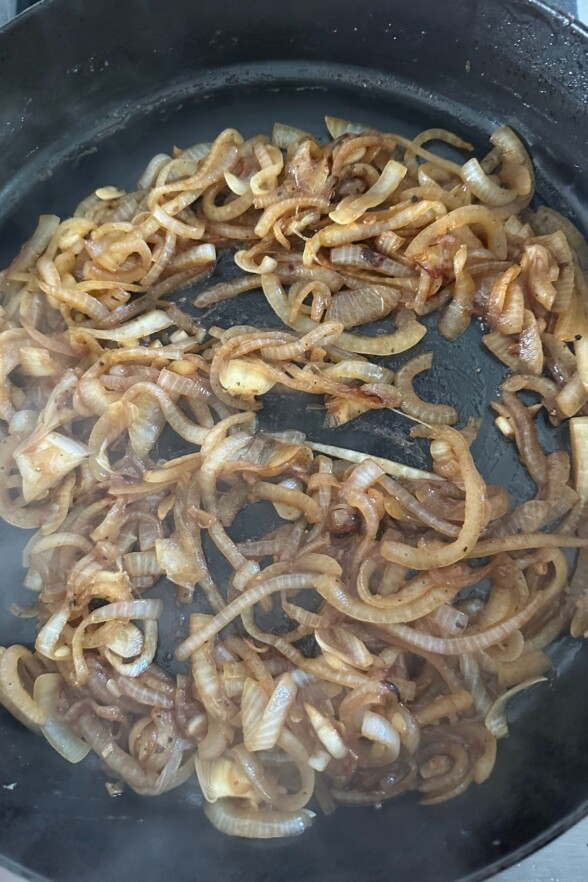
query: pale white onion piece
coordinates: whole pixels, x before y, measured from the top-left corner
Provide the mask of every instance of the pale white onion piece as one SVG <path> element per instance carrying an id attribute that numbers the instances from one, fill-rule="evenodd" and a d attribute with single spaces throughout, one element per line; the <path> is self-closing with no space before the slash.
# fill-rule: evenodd
<path id="1" fill-rule="evenodd" d="M 180 220 L 168 213 L 162 205 L 155 205 L 152 209 L 152 216 L 164 229 L 180 238 L 195 240 L 201 239 L 204 233 L 204 224 L 199 220 L 194 220 L 194 222 L 189 224 Z M 196 199 L 196 194 L 188 192 L 182 194 L 180 205 L 176 207 L 173 202 L 166 204 L 170 211 L 178 211 L 187 206 Z"/>
<path id="2" fill-rule="evenodd" d="M 166 368 L 162 368 L 158 378 L 158 383 L 166 392 L 204 400 L 210 399 L 210 393 L 207 387 L 201 381 L 196 378 L 187 377 Z"/>
<path id="3" fill-rule="evenodd" d="M 258 575 L 261 571 L 260 566 L 257 562 L 248 560 L 235 571 L 232 583 L 234 588 L 239 592 L 243 591 L 250 581 Z"/>
<path id="4" fill-rule="evenodd" d="M 229 740 L 232 729 L 227 729 L 218 722 L 212 718 L 208 716 L 208 727 L 205 738 L 199 743 L 199 756 L 203 759 L 215 759 L 220 757 L 229 746 Z M 199 718 L 191 722 L 190 731 L 199 732 L 201 724 Z"/>
<path id="5" fill-rule="evenodd" d="M 262 196 L 272 191 L 276 188 L 277 180 L 278 176 L 283 169 L 284 161 L 281 151 L 273 145 L 267 145 L 259 142 L 254 148 L 255 155 L 260 165 L 260 170 L 254 173 L 250 180 L 250 186 L 252 191 L 255 196 Z"/>
<path id="6" fill-rule="evenodd" d="M 574 416 L 586 403 L 588 399 L 588 393 L 581 381 L 577 371 L 572 378 L 566 385 L 562 387 L 555 399 L 557 407 L 565 416 L 570 417 Z"/>
<path id="7" fill-rule="evenodd" d="M 161 575 L 162 569 L 157 559 L 156 553 L 152 550 L 137 552 L 130 552 L 124 555 L 122 559 L 124 569 L 132 579 Z"/>
<path id="8" fill-rule="evenodd" d="M 147 189 L 153 186 L 154 183 L 161 170 L 172 161 L 170 156 L 166 154 L 161 153 L 155 155 L 149 162 L 139 180 L 137 185 L 139 190 Z"/>
<path id="9" fill-rule="evenodd" d="M 39 280 L 37 284 L 42 291 L 47 295 L 51 302 L 62 303 L 72 310 L 78 311 L 88 316 L 95 322 L 100 322 L 108 318 L 109 312 L 106 306 L 86 291 L 76 286 L 70 288 L 61 285 L 57 280 L 55 285 Z M 89 283 L 81 283 L 86 285 Z"/>
<path id="10" fill-rule="evenodd" d="M 121 343 L 137 340 L 160 332 L 175 324 L 167 313 L 159 310 L 153 310 L 125 323 L 116 329 L 111 330 L 96 328 L 85 328 L 84 332 L 95 338 L 113 341 Z"/>
<path id="11" fill-rule="evenodd" d="M 70 616 L 70 608 L 69 603 L 65 603 L 57 610 L 53 613 L 38 633 L 35 644 L 35 649 L 41 654 L 48 658 L 54 658 L 56 648 L 64 628 Z"/>
<path id="12" fill-rule="evenodd" d="M 365 132 L 368 128 L 368 127 L 360 123 L 354 122 L 338 117 L 327 115 L 325 117 L 325 123 L 328 131 L 332 138 L 335 139 L 346 133 L 357 134 Z"/>
<path id="13" fill-rule="evenodd" d="M 457 634 L 464 630 L 468 623 L 468 615 L 450 604 L 442 604 L 431 616 L 445 634 Z"/>
<path id="14" fill-rule="evenodd" d="M 334 295 L 326 311 L 327 320 L 341 323 L 344 328 L 352 328 L 378 320 L 388 315 L 398 303 L 399 293 L 396 289 L 382 285 L 375 285 L 355 290 L 345 290 Z"/>
<path id="15" fill-rule="evenodd" d="M 306 701 L 304 707 L 309 720 L 317 736 L 330 755 L 337 759 L 342 759 L 348 754 L 348 749 L 343 740 L 339 732 L 331 720 Z"/>
<path id="16" fill-rule="evenodd" d="M 244 685 L 241 704 L 242 727 L 246 746 L 248 746 L 250 735 L 254 733 L 267 704 L 268 697 L 258 682 L 250 678 L 247 678 Z"/>
<path id="17" fill-rule="evenodd" d="M 121 659 L 116 653 L 105 647 L 103 651 L 105 657 L 116 671 L 124 677 L 132 678 L 137 677 L 145 671 L 153 661 L 157 650 L 158 632 L 157 622 L 152 620 L 146 620 L 144 624 L 143 646 L 139 655 L 133 659 L 128 661 Z"/>
<path id="18" fill-rule="evenodd" d="M 39 415 L 34 410 L 25 409 L 16 412 L 11 419 L 9 425 L 9 434 L 15 434 L 30 435 L 36 426 Z"/>
<path id="19" fill-rule="evenodd" d="M 50 376 L 61 371 L 58 364 L 50 354 L 44 349 L 37 347 L 31 347 L 23 346 L 20 350 L 20 359 L 23 372 L 32 377 L 45 377 Z"/>
<path id="20" fill-rule="evenodd" d="M 289 672 L 280 676 L 260 718 L 255 721 L 256 725 L 252 731 L 244 732 L 245 747 L 251 751 L 268 750 L 274 748 L 279 739 L 289 711 L 296 697 L 297 688 Z M 251 681 L 247 679 L 245 687 Z"/>
<path id="21" fill-rule="evenodd" d="M 176 255 L 171 262 L 171 267 L 175 270 L 182 270 L 205 264 L 215 263 L 217 257 L 216 246 L 212 243 L 203 243 L 192 247 Z"/>
<path id="22" fill-rule="evenodd" d="M 89 456 L 89 448 L 84 444 L 57 432 L 49 432 L 35 443 L 25 445 L 15 453 L 14 458 L 22 477 L 22 488 L 23 496 L 26 502 L 31 502 L 39 498 L 48 490 L 56 485 L 63 477 L 76 468 Z"/>
<path id="23" fill-rule="evenodd" d="M 574 342 L 574 351 L 576 356 L 578 375 L 581 383 L 585 390 L 588 391 L 588 336 L 581 336 Z"/>
<path id="24" fill-rule="evenodd" d="M 143 634 L 137 626 L 129 621 L 120 628 L 114 638 L 108 641 L 107 646 L 110 650 L 122 658 L 127 659 L 132 658 L 140 654 L 143 648 Z"/>
<path id="25" fill-rule="evenodd" d="M 59 673 L 44 673 L 35 679 L 33 695 L 34 699 L 48 716 L 45 724 L 41 726 L 41 732 L 54 749 L 64 758 L 73 764 L 80 762 L 87 756 L 91 749 L 87 743 L 75 735 L 69 726 L 60 720 L 58 704 L 61 686 L 64 681 Z"/>
<path id="26" fill-rule="evenodd" d="M 98 188 L 95 192 L 96 196 L 101 200 L 106 201 L 117 199 L 125 195 L 125 190 L 119 188 L 114 186 L 106 186 Z"/>
<path id="27" fill-rule="evenodd" d="M 262 274 L 269 273 L 273 273 L 277 267 L 277 261 L 268 255 L 264 255 L 260 265 L 255 264 L 252 259 L 248 257 L 246 251 L 241 250 L 235 253 L 234 258 L 235 264 L 242 270 L 247 273 Z"/>
<path id="28" fill-rule="evenodd" d="M 381 383 L 392 384 L 394 377 L 394 372 L 384 367 L 362 360 L 346 359 L 335 364 L 327 366 L 323 371 L 325 375 L 336 378 L 355 379 L 361 380 L 367 383 L 372 383 L 376 382 Z"/>
<path id="29" fill-rule="evenodd" d="M 30 694 L 23 684 L 19 668 L 20 662 L 24 659 L 32 657 L 32 653 L 24 646 L 16 644 L 4 649 L 0 647 L 0 702 L 23 724 L 34 731 L 47 722 L 47 713 Z"/>
<path id="30" fill-rule="evenodd" d="M 363 716 L 361 730 L 362 736 L 370 740 L 383 745 L 389 749 L 390 753 L 388 758 L 391 763 L 399 757 L 401 746 L 401 742 L 399 734 L 397 730 L 386 718 L 379 714 L 366 709 Z"/>
<path id="31" fill-rule="evenodd" d="M 572 456 L 574 471 L 574 485 L 582 503 L 588 499 L 588 417 L 572 417 L 569 422 Z"/>
<path id="32" fill-rule="evenodd" d="M 301 129 L 278 122 L 273 125 L 272 136 L 272 141 L 273 145 L 281 149 L 287 149 L 290 145 L 295 143 L 304 139 L 314 140 L 309 133 Z"/>
<path id="33" fill-rule="evenodd" d="M 460 667 L 467 687 L 472 696 L 474 706 L 478 714 L 482 715 L 485 717 L 492 705 L 492 699 L 485 685 L 480 668 L 475 656 L 465 653 L 460 658 Z"/>
<path id="34" fill-rule="evenodd" d="M 518 194 L 512 191 L 507 188 L 503 188 L 485 173 L 477 159 L 473 158 L 465 163 L 461 169 L 462 177 L 472 192 L 480 201 L 492 206 L 506 205 L 514 200 Z"/>
<path id="35" fill-rule="evenodd" d="M 278 515 L 285 520 L 294 521 L 298 519 L 301 513 L 299 509 L 287 505 L 283 503 L 274 502 L 274 507 Z M 279 482 L 278 486 L 299 491 L 303 490 L 303 484 L 299 479 L 293 478 L 287 478 Z"/>
<path id="36" fill-rule="evenodd" d="M 209 760 L 196 755 L 195 760 L 196 773 L 205 800 L 209 803 L 214 803 L 219 799 L 227 797 L 253 797 L 255 793 L 253 786 L 244 772 L 237 763 L 225 757 Z"/>
<path id="37" fill-rule="evenodd" d="M 200 160 L 208 156 L 213 145 L 212 142 L 202 142 L 193 145 L 182 152 L 182 157 L 188 159 L 198 162 Z"/>
<path id="38" fill-rule="evenodd" d="M 354 468 L 349 476 L 345 481 L 341 489 L 342 495 L 346 498 L 353 493 L 365 491 L 376 482 L 385 473 L 380 463 L 376 460 L 370 458 L 366 458 Z"/>
<path id="39" fill-rule="evenodd" d="M 130 415 L 128 422 L 129 439 L 132 447 L 137 456 L 143 460 L 147 458 L 153 449 L 165 425 L 165 418 L 157 400 L 147 394 L 138 394 L 134 401 L 128 404 Z"/>
<path id="40" fill-rule="evenodd" d="M 331 755 L 325 750 L 316 750 L 309 758 L 308 762 L 311 767 L 312 768 L 319 772 L 324 771 L 332 759 Z"/>
<path id="41" fill-rule="evenodd" d="M 186 552 L 177 538 L 173 536 L 165 539 L 156 539 L 155 548 L 156 559 L 159 567 L 173 583 L 183 587 L 190 588 L 194 586 L 197 573 L 197 565 L 193 554 Z"/>
<path id="42" fill-rule="evenodd" d="M 511 422 L 507 417 L 503 416 L 499 416 L 494 419 L 495 424 L 498 429 L 506 438 L 511 439 L 514 437 L 514 429 Z"/>
<path id="43" fill-rule="evenodd" d="M 266 394 L 275 384 L 275 380 L 270 377 L 263 361 L 259 359 L 247 359 L 235 358 L 222 363 L 219 373 L 219 380 L 224 389 L 231 395 L 249 400 L 256 396 Z"/>
<path id="44" fill-rule="evenodd" d="M 325 654 L 333 657 L 349 665 L 362 669 L 367 669 L 373 664 L 374 658 L 360 638 L 353 634 L 349 628 L 334 626 L 330 628 L 320 628 L 316 630 L 314 635 L 317 642 Z"/>
<path id="45" fill-rule="evenodd" d="M 239 803 L 235 800 L 227 799 L 222 799 L 214 803 L 205 803 L 204 812 L 209 821 L 220 831 L 229 835 L 247 838 L 262 839 L 278 838 L 300 834 L 310 826 L 315 815 L 312 811 L 305 809 L 294 812 L 286 812 L 275 810 L 262 811 Z"/>
<path id="46" fill-rule="evenodd" d="M 224 175 L 227 184 L 230 190 L 238 196 L 242 196 L 251 191 L 249 180 L 243 180 L 239 178 L 234 174 L 232 172 L 226 171 Z"/>

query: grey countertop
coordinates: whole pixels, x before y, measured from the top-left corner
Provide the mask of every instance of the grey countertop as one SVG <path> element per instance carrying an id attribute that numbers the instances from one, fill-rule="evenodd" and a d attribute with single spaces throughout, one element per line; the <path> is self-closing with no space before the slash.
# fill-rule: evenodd
<path id="1" fill-rule="evenodd" d="M 549 844 L 528 858 L 495 876 L 492 882 L 584 882 L 588 877 L 588 817 Z M 588 0 L 560 0 L 559 5 L 576 14 L 580 20 L 588 23 Z M 18 0 L 0 0 L 0 26 L 14 14 Z M 0 867 L 0 882 L 22 882 L 21 878 Z"/>
<path id="2" fill-rule="evenodd" d="M 495 876 L 492 882 L 584 882 L 588 876 L 588 817 L 577 824 L 564 834 L 528 858 Z M 4 881 L 0 875 L 0 882 Z"/>

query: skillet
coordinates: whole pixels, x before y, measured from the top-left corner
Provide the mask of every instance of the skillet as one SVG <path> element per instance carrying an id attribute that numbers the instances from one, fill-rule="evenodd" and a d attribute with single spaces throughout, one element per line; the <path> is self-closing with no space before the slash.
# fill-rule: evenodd
<path id="1" fill-rule="evenodd" d="M 248 135 L 270 130 L 276 119 L 320 134 L 325 113 L 356 119 L 384 130 L 411 134 L 433 125 L 448 125 L 481 147 L 496 124 L 511 124 L 527 142 L 537 168 L 539 197 L 585 229 L 588 225 L 588 167 L 584 159 L 588 133 L 588 33 L 569 16 L 541 2 L 491 0 L 411 1 L 298 0 L 289 6 L 264 0 L 136 1 L 79 4 L 79 0 L 45 0 L 0 33 L 0 264 L 4 266 L 32 231 L 39 212 L 68 213 L 92 188 L 109 183 L 130 187 L 153 153 L 209 139 L 229 125 Z M 317 822 L 301 839 L 271 843 L 227 839 L 209 826 L 200 812 L 198 793 L 188 786 L 154 801 L 127 793 L 115 800 L 107 795 L 97 759 L 72 768 L 5 713 L 0 713 L 0 862 L 26 875 L 54 880 L 146 880 L 253 882 L 396 880 L 451 882 L 482 879 L 537 848 L 588 812 L 588 695 L 582 685 L 588 672 L 588 649 L 564 637 L 551 649 L 557 668 L 549 683 L 513 703 L 510 737 L 501 743 L 496 770 L 489 782 L 442 806 L 423 808 L 411 796 L 377 811 L 344 809 Z M 424 395 L 453 403 L 464 417 L 487 415 L 503 371 L 481 352 L 479 329 L 473 328 L 463 340 L 442 349 L 433 332 L 426 338 L 442 366 Z M 29 624 L 10 615 L 10 603 L 24 599 L 20 561 L 25 538 L 4 525 L 0 526 L 0 644 L 34 639 Z M 370 414 L 348 430 L 320 438 L 421 464 L 419 448 L 407 451 L 379 414 Z M 515 502 L 530 492 L 525 474 L 505 447 L 497 448 L 483 426 L 475 453 L 486 479 L 507 484 Z M 260 300 L 234 301 L 206 318 L 212 323 L 267 322 Z M 316 414 L 301 408 L 298 426 L 316 438 L 321 430 Z M 180 609 L 167 622 L 169 645 L 186 624 Z M 267 418 L 284 427 L 288 412 L 275 405 Z M 545 441 L 552 446 L 562 441 L 546 432 Z"/>

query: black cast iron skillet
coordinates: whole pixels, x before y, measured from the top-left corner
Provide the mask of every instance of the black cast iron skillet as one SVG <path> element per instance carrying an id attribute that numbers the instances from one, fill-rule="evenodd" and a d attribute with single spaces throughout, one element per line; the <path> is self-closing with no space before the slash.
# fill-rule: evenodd
<path id="1" fill-rule="evenodd" d="M 588 216 L 587 117 L 588 33 L 569 17 L 540 2 L 517 0 L 409 0 L 296 0 L 295 4 L 254 0 L 99 0 L 46 0 L 0 33 L 0 264 L 5 265 L 32 230 L 39 212 L 69 213 L 89 190 L 107 183 L 130 186 L 153 153 L 211 138 L 222 128 L 233 125 L 247 135 L 270 130 L 275 119 L 321 133 L 324 112 L 407 133 L 448 123 L 481 147 L 495 124 L 509 123 L 526 139 L 537 165 L 539 196 L 586 228 Z M 229 839 L 212 829 L 201 815 L 197 791 L 190 785 L 157 800 L 126 794 L 115 800 L 107 795 L 97 759 L 73 768 L 6 714 L 0 714 L 0 862 L 29 875 L 70 882 L 119 882 L 131 878 L 149 882 L 293 882 L 384 882 L 449 882 L 482 879 L 545 843 L 588 811 L 588 691 L 588 652 L 576 642 L 562 638 L 552 650 L 557 669 L 550 682 L 515 702 L 510 738 L 501 744 L 496 772 L 489 782 L 442 806 L 423 809 L 412 796 L 378 810 L 342 810 L 318 821 L 301 839 L 267 844 Z M 503 372 L 480 347 L 480 330 L 473 327 L 462 341 L 441 347 L 433 329 L 422 344 L 438 351 L 436 373 L 421 389 L 429 397 L 452 401 L 464 416 L 484 416 L 486 422 L 474 452 L 487 480 L 505 482 L 516 501 L 533 490 L 509 446 L 498 439 L 487 411 Z M 292 425 L 333 442 L 424 463 L 424 450 L 404 444 L 406 426 L 380 414 L 370 413 L 342 432 L 323 433 L 318 412 L 290 398 L 286 405 L 273 401 L 265 417 L 271 425 Z M 20 559 L 24 538 L 3 525 L 0 534 L 0 644 L 33 639 L 29 626 L 9 615 L 10 602 L 23 598 Z M 276 323 L 253 293 L 207 317 L 217 322 Z M 185 610 L 170 611 L 164 636 L 170 644 L 185 629 Z M 550 447 L 562 441 L 545 431 Z"/>

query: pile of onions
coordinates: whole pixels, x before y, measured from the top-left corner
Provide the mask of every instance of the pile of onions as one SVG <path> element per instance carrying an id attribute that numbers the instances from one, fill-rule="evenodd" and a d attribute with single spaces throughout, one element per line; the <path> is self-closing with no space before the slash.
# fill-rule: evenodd
<path id="1" fill-rule="evenodd" d="M 153 157 L 132 194 L 107 186 L 96 191 L 66 220 L 43 215 L 32 238 L 0 277 L 0 515 L 12 525 L 35 531 L 24 552 L 25 586 L 34 593 L 38 633 L 34 650 L 19 645 L 0 649 L 0 702 L 72 763 L 94 750 L 110 774 L 112 793 L 125 784 L 142 794 L 157 795 L 197 778 L 210 822 L 227 834 L 265 838 L 296 834 L 337 805 L 375 805 L 412 789 L 428 804 L 440 803 L 489 778 L 510 697 L 543 679 L 551 664 L 544 648 L 567 626 L 575 637 L 588 635 L 586 514 L 588 510 L 588 362 L 586 246 L 572 224 L 547 209 L 529 211 L 535 179 L 527 151 L 510 128 L 498 129 L 486 158 L 449 162 L 423 146 L 438 139 L 469 153 L 471 146 L 446 130 L 432 129 L 411 140 L 327 117 L 331 140 L 324 146 L 307 133 L 277 124 L 271 141 L 226 130 L 212 143 Z M 452 407 L 425 402 L 411 386 L 415 375 L 433 367 L 430 352 L 408 357 L 396 375 L 380 358 L 412 349 L 427 333 L 421 317 L 439 308 L 440 334 L 453 341 L 480 315 L 488 349 L 510 369 L 496 407 L 496 428 L 515 445 L 536 487 L 536 496 L 511 509 L 506 488 L 485 485 L 469 450 L 475 433 Z M 269 390 L 293 390 L 322 396 L 328 426 L 337 427 L 371 409 L 400 410 L 430 442 L 431 471 L 308 440 L 298 430 L 269 435 L 257 429 L 256 414 Z M 269 303 L 268 329 L 208 327 L 168 296 L 208 278 L 222 249 L 231 249 L 241 276 L 202 289 L 194 303 L 198 310 L 260 288 Z M 569 419 L 572 453 L 542 450 L 534 419 L 543 407 L 553 425 Z M 176 646 L 160 645 L 159 623 L 166 605 L 188 604 L 189 625 Z M 255 525 L 260 504 L 274 511 L 274 529 L 247 541 L 235 540 L 235 519 Z M 211 561 L 212 549 L 232 574 L 218 583 Z M 177 674 L 158 665 L 158 654 L 175 650 Z M 569 556 L 561 549 L 580 549 L 580 565 L 569 582 Z M 177 587 L 159 598 L 150 591 L 161 578 Z M 169 454 L 170 438 L 181 439 L 182 455 Z M 385 322 L 376 333 L 355 329 L 372 322 Z M 537 397 L 530 407 L 517 394 L 524 391 Z"/>

